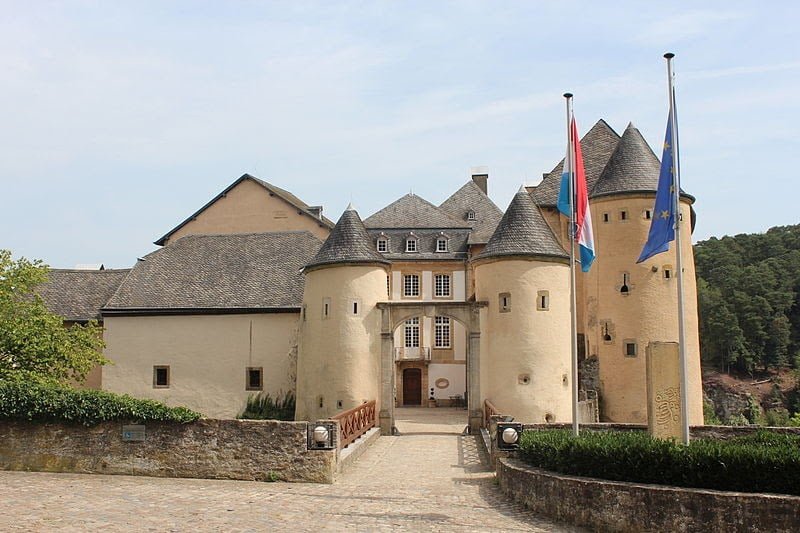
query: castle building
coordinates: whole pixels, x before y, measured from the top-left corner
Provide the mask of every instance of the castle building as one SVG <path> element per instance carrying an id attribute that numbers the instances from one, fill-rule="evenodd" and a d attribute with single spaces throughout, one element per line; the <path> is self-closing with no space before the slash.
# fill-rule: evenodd
<path id="1" fill-rule="evenodd" d="M 114 363 L 102 369 L 101 388 L 188 406 L 213 417 L 234 418 L 253 393 L 297 391 L 296 419 L 319 420 L 375 399 L 383 432 L 392 430 L 395 406 L 467 406 L 470 427 L 480 426 L 485 401 L 523 422 L 570 422 L 571 416 L 569 246 L 566 221 L 555 208 L 563 160 L 536 186 L 520 189 L 504 213 L 488 196 L 488 174 L 480 172 L 438 206 L 410 193 L 363 219 L 350 205 L 335 225 L 322 215 L 322 210 L 269 183 L 246 174 L 155 243 L 163 247 L 137 261 L 98 310 L 105 326 L 106 356 Z M 597 358 L 601 421 L 646 423 L 645 349 L 651 341 L 678 341 L 675 249 L 639 264 L 635 262 L 648 235 L 660 163 L 637 129 L 630 124 L 621 136 L 601 120 L 581 139 L 598 255 L 589 274 L 577 273 L 579 358 Z M 684 240 L 684 254 L 690 424 L 702 424 L 702 399 L 694 264 L 690 239 Z M 681 193 L 681 218 L 693 222 L 692 196 Z M 64 287 L 65 270 L 52 272 L 50 285 Z M 69 295 L 45 299 L 57 313 Z"/>

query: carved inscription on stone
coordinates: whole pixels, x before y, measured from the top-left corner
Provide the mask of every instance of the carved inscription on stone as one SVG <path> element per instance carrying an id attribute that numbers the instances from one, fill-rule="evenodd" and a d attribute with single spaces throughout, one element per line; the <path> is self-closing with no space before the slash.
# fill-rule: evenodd
<path id="1" fill-rule="evenodd" d="M 655 398 L 656 424 L 662 428 L 666 428 L 680 420 L 680 392 L 679 387 L 669 387 L 657 392 Z"/>

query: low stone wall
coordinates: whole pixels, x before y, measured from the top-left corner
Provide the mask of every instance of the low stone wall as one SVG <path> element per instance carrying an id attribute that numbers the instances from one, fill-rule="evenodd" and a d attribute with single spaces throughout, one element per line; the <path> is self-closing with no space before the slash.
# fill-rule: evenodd
<path id="1" fill-rule="evenodd" d="M 800 435 L 800 427 L 783 427 L 747 426 L 690 426 L 690 438 L 712 438 L 724 440 L 732 437 L 750 435 L 762 430 L 778 433 Z M 580 424 L 580 430 L 603 431 L 647 431 L 647 424 L 637 424 L 606 423 Z M 553 424 L 524 424 L 524 430 L 530 430 L 572 429 L 572 425 L 567 423 L 555 423 Z"/>
<path id="2" fill-rule="evenodd" d="M 800 531 L 800 497 L 765 494 L 754 494 L 617 482 L 563 475 L 531 467 L 516 459 L 502 458 L 497 460 L 497 477 L 501 488 L 505 493 L 535 512 L 560 521 L 601 531 L 645 532 L 681 531 L 778 532 Z"/>
<path id="3" fill-rule="evenodd" d="M 14 421 L 0 421 L 0 469 L 34 471 L 61 472 L 225 479 L 333 483 L 336 467 L 336 450 L 307 450 L 307 423 L 251 420 L 201 420 L 190 424 L 160 423 L 146 423 L 144 442 L 129 442 L 122 439 L 122 422 L 108 422 L 90 427 L 61 423 L 41 423 Z"/>

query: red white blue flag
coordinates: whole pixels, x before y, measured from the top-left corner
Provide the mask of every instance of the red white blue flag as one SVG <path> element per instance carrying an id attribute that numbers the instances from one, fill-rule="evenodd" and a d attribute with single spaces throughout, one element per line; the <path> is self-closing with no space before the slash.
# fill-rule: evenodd
<path id="1" fill-rule="evenodd" d="M 563 167 L 561 186 L 558 201 L 558 208 L 561 213 L 573 219 L 575 241 L 579 244 L 581 268 L 583 272 L 588 272 L 595 257 L 595 249 L 586 181 L 579 136 L 574 116 L 570 122 L 570 132 L 566 155 Z M 574 193 L 570 199 L 570 180 L 573 185 L 572 189 Z M 574 204 L 574 218 L 572 214 Z"/>

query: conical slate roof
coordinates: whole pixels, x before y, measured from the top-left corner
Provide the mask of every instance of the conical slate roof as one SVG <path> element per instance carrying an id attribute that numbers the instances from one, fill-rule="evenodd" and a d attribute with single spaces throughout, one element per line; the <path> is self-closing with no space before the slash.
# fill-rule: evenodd
<path id="1" fill-rule="evenodd" d="M 458 220 L 440 208 L 413 194 L 407 194 L 369 217 L 364 222 L 365 226 L 372 229 L 389 229 L 393 228 L 412 229 L 427 229 L 470 228 L 470 224 L 463 220 Z"/>
<path id="2" fill-rule="evenodd" d="M 376 251 L 360 217 L 352 206 L 348 206 L 324 243 L 312 260 L 307 264 L 306 268 L 332 264 L 347 263 L 351 264 L 366 263 L 375 263 L 390 264 L 381 254 Z"/>
<path id="3" fill-rule="evenodd" d="M 494 233 L 486 246 L 476 259 L 505 256 L 535 256 L 554 257 L 568 259 L 568 255 L 561 246 L 528 192 L 523 187 L 514 197 Z"/>
<path id="4" fill-rule="evenodd" d="M 630 123 L 624 132 L 595 185 L 590 190 L 591 197 L 630 192 L 656 192 L 660 168 L 660 162 L 637 128 Z"/>
<path id="5" fill-rule="evenodd" d="M 588 190 L 591 191 L 597 181 L 619 141 L 620 137 L 602 118 L 588 131 L 580 141 L 584 164 Z M 563 167 L 563 158 L 550 173 L 546 174 L 541 183 L 532 189 L 532 194 L 536 203 L 541 206 L 552 206 L 556 205 L 561 182 L 561 178 Z"/>

